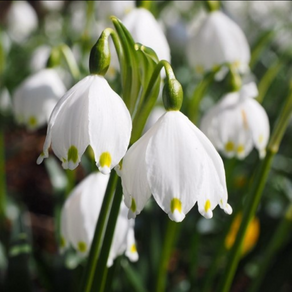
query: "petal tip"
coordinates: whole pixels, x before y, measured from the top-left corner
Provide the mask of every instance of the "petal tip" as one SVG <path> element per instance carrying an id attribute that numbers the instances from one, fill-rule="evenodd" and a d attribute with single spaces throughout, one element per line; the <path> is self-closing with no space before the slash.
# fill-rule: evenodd
<path id="1" fill-rule="evenodd" d="M 177 222 L 182 222 L 185 217 L 185 214 L 183 212 L 179 212 L 176 208 L 173 213 L 171 212 L 168 213 L 168 216 L 170 220 Z"/>
<path id="2" fill-rule="evenodd" d="M 233 211 L 232 207 L 228 204 L 225 205 L 227 206 L 223 209 L 226 214 L 231 215 Z"/>

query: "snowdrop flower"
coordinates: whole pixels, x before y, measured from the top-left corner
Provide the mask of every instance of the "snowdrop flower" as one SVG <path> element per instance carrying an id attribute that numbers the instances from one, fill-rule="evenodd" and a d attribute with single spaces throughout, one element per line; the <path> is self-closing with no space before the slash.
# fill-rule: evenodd
<path id="1" fill-rule="evenodd" d="M 125 16 L 122 21 L 125 26 L 129 31 L 133 37 L 134 41 L 142 44 L 153 49 L 157 54 L 159 60 L 166 60 L 170 62 L 170 49 L 168 43 L 164 34 L 160 26 L 154 17 L 149 11 L 144 8 L 136 8 L 131 11 Z"/>
<path id="2" fill-rule="evenodd" d="M 147 132 L 157 121 L 166 111 L 163 106 L 156 106 L 151 112 L 148 118 L 144 128 L 143 133 Z"/>
<path id="3" fill-rule="evenodd" d="M 18 122 L 27 126 L 28 129 L 33 130 L 37 129 L 45 125 L 48 120 L 51 113 L 57 102 L 62 96 L 65 93 L 66 89 L 60 78 L 54 69 L 43 69 L 24 80 L 20 86 L 16 90 L 13 97 L 13 104 L 14 114 Z"/>
<path id="4" fill-rule="evenodd" d="M 10 113 L 12 108 L 12 104 L 10 94 L 7 88 L 2 88 L 4 89 L 0 90 L 0 114 L 5 115 L 6 115 Z"/>
<path id="5" fill-rule="evenodd" d="M 213 210 L 218 204 L 229 215 L 232 211 L 231 207 L 227 202 L 227 193 L 224 168 L 222 160 L 212 144 L 204 134 L 185 116 L 179 110 L 182 101 L 182 90 L 175 79 L 172 84 L 167 80 L 163 92 L 164 104 L 167 111 L 128 151 L 123 160 L 122 168 L 120 171 L 125 199 L 125 203 L 129 209 L 128 218 L 135 218 L 141 211 L 152 194 L 157 203 L 168 215 L 171 220 L 181 222 L 197 201 L 199 212 L 205 217 L 210 219 L 213 215 Z M 168 103 L 167 97 L 174 93 L 181 101 Z"/>
<path id="6" fill-rule="evenodd" d="M 50 46 L 46 45 L 41 45 L 35 49 L 32 55 L 30 62 L 30 67 L 31 71 L 36 72 L 40 71 L 41 70 L 46 67 L 46 64 L 50 56 L 51 51 L 52 49 Z"/>
<path id="7" fill-rule="evenodd" d="M 103 76 L 97 74 L 93 74 L 84 78 L 80 81 L 67 92 L 57 104 L 53 111 L 48 124 L 47 135 L 43 148 L 43 152 L 37 160 L 38 164 L 48 157 L 48 150 L 51 144 L 54 152 L 62 162 L 63 168 L 72 170 L 77 167 L 84 152 L 90 144 L 94 152 L 97 166 L 102 173 L 108 174 L 112 168 L 118 164 L 126 152 L 130 138 L 132 126 L 131 118 L 127 108 L 120 96 L 113 91 Z"/>
<path id="8" fill-rule="evenodd" d="M 82 255 L 85 256 L 88 254 L 94 234 L 96 223 L 98 219 L 103 199 L 109 179 L 109 175 L 104 175 L 98 172 L 97 173 L 93 173 L 83 180 L 70 194 L 63 207 L 61 215 L 61 249 L 64 250 L 71 245 Z M 115 230 L 108 260 L 107 266 L 111 266 L 115 258 L 125 252 L 127 257 L 132 261 L 137 261 L 138 259 L 134 235 L 134 220 L 127 220 L 127 208 L 122 201 Z"/>
<path id="9" fill-rule="evenodd" d="M 59 1 L 61 0 L 56 1 L 52 1 L 42 0 L 40 2 L 43 7 L 49 11 L 56 12 L 54 11 L 59 11 L 63 8 L 64 4 L 64 1 Z"/>
<path id="10" fill-rule="evenodd" d="M 225 156 L 230 158 L 235 156 L 240 159 L 245 158 L 251 151 L 254 145 L 258 150 L 261 158 L 265 156 L 265 150 L 269 137 L 269 122 L 267 114 L 263 108 L 253 97 L 257 97 L 257 89 L 255 83 L 248 83 L 250 84 L 244 85 L 240 91 L 227 94 L 212 108 L 204 116 L 201 123 L 201 129 L 208 137 L 212 142 L 216 149 L 222 152 Z"/>
<path id="11" fill-rule="evenodd" d="M 123 17 L 133 9 L 135 8 L 135 1 L 97 1 L 98 5 L 97 6 L 97 19 L 99 20 L 103 20 L 108 21 L 110 17 L 110 16 L 114 15 L 118 18 L 122 18 Z"/>
<path id="12" fill-rule="evenodd" d="M 38 24 L 38 20 L 37 15 L 35 11 L 31 5 L 26 1 L 13 1 L 12 5 L 9 11 L 7 16 L 8 26 L 8 30 L 9 34 L 13 40 L 19 43 L 24 42 L 31 33 L 37 28 Z"/>
<path id="13" fill-rule="evenodd" d="M 220 11 L 215 11 L 208 14 L 195 35 L 190 38 L 187 49 L 187 53 L 190 63 L 200 74 L 212 70 L 218 66 L 224 65 L 231 65 L 237 69 L 241 73 L 246 73 L 249 69 L 248 65 L 250 60 L 250 51 L 248 43 L 244 34 L 238 25 Z"/>

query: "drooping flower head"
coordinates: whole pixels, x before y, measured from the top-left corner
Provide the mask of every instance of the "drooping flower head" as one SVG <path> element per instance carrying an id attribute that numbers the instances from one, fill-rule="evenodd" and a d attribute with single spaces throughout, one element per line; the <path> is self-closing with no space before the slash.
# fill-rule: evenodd
<path id="1" fill-rule="evenodd" d="M 246 73 L 249 69 L 248 65 L 250 60 L 250 49 L 245 35 L 237 24 L 220 11 L 213 11 L 208 14 L 198 30 L 195 35 L 190 38 L 187 49 L 187 54 L 191 65 L 200 73 L 211 71 L 218 66 L 224 65 L 231 65 L 236 68 L 241 73 Z"/>
<path id="2" fill-rule="evenodd" d="M 200 125 L 202 130 L 212 142 L 216 149 L 222 152 L 226 157 L 236 157 L 243 160 L 251 151 L 253 147 L 257 148 L 261 158 L 265 156 L 265 151 L 269 137 L 269 122 L 268 117 L 264 109 L 253 97 L 257 97 L 257 89 L 255 83 L 251 83 L 244 85 L 240 91 L 227 94 L 212 108 L 205 114 Z"/>
<path id="3" fill-rule="evenodd" d="M 147 9 L 140 7 L 142 8 L 135 8 L 128 13 L 122 21 L 125 26 L 129 31 L 133 37 L 135 41 L 153 49 L 156 53 L 159 60 L 166 60 L 170 62 L 170 51 L 168 43 L 164 34 L 161 28 L 152 14 Z"/>
<path id="4" fill-rule="evenodd" d="M 61 247 L 63 250 L 71 246 L 78 251 L 80 255 L 86 256 L 88 254 L 94 234 L 96 223 L 98 219 L 102 203 L 108 182 L 109 176 L 98 173 L 93 173 L 83 180 L 70 194 L 63 207 L 61 215 Z M 127 220 L 127 208 L 122 201 L 115 230 L 108 260 L 107 265 L 111 266 L 115 258 L 125 252 L 127 257 L 132 261 L 138 260 L 138 255 L 135 242 L 134 233 L 134 220 Z"/>
<path id="5" fill-rule="evenodd" d="M 24 124 L 29 130 L 34 130 L 45 125 L 49 119 L 54 107 L 66 91 L 65 86 L 55 70 L 53 69 L 43 69 L 24 80 L 16 90 L 13 97 L 13 108 L 15 117 L 19 124 Z"/>
<path id="6" fill-rule="evenodd" d="M 228 215 L 233 211 L 227 201 L 227 193 L 224 168 L 222 160 L 212 144 L 204 134 L 185 116 L 179 111 L 182 101 L 182 89 L 177 80 L 168 80 L 165 85 L 163 94 L 165 107 L 167 111 L 127 152 L 123 160 L 121 175 L 125 201 L 129 209 L 129 217 L 134 218 L 139 214 L 152 194 L 157 203 L 168 215 L 172 221 L 181 222 L 197 201 L 200 213 L 207 218 L 212 218 L 213 210 L 218 204 Z"/>
<path id="7" fill-rule="evenodd" d="M 41 163 L 44 158 L 48 157 L 48 150 L 51 144 L 54 152 L 62 162 L 62 166 L 66 169 L 73 169 L 77 167 L 86 148 L 90 145 L 95 155 L 96 163 L 100 171 L 106 174 L 109 173 L 112 168 L 118 164 L 126 152 L 130 138 L 132 126 L 131 118 L 128 109 L 119 95 L 113 91 L 103 76 L 107 69 L 109 64 L 109 56 L 108 43 L 104 44 L 105 40 L 103 35 L 99 40 L 107 48 L 101 52 L 108 55 L 101 58 L 102 62 L 97 63 L 103 67 L 95 70 L 95 63 L 99 61 L 98 56 L 97 43 L 92 50 L 90 66 L 90 70 L 92 74 L 82 79 L 65 94 L 55 107 L 50 118 L 47 131 L 47 136 L 44 144 L 43 151 L 37 162 Z"/>

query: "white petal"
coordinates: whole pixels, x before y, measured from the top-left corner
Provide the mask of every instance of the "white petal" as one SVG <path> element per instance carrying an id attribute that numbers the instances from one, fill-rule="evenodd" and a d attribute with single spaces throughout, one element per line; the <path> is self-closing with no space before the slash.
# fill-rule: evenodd
<path id="1" fill-rule="evenodd" d="M 205 71 L 212 70 L 214 66 L 220 65 L 226 63 L 237 64 L 239 71 L 243 71 L 246 68 L 250 58 L 250 52 L 247 40 L 239 26 L 220 11 L 216 11 L 208 14 L 195 36 L 190 39 L 188 46 L 188 57 L 191 63 L 195 68 L 200 67 Z"/>
<path id="2" fill-rule="evenodd" d="M 132 227 L 128 230 L 127 239 L 127 248 L 126 253 L 125 253 L 127 257 L 128 257 L 130 261 L 135 262 L 139 259 L 139 256 L 136 247 L 136 243 L 134 233 L 134 228 Z"/>
<path id="3" fill-rule="evenodd" d="M 112 168 L 118 164 L 125 154 L 127 150 L 130 138 L 132 126 L 131 118 L 128 110 L 120 96 L 113 91 L 105 79 L 97 75 L 94 75 L 92 85 L 89 91 L 89 134 L 90 144 L 94 152 L 97 165 L 102 173 L 109 173 Z M 106 156 L 103 162 L 101 158 Z"/>
<path id="4" fill-rule="evenodd" d="M 152 134 L 155 130 L 157 126 L 154 126 L 135 143 L 130 147 L 123 160 L 122 168 L 121 173 L 122 183 L 126 206 L 129 208 L 129 218 L 135 218 L 141 211 L 144 207 L 148 200 L 151 196 L 151 192 L 147 181 L 146 170 L 145 156 L 148 145 L 149 140 Z"/>
<path id="5" fill-rule="evenodd" d="M 168 43 L 166 38 L 161 28 L 152 14 L 147 10 L 143 8 L 135 8 L 123 19 L 123 23 L 128 30 L 132 34 L 134 41 L 142 44 L 153 49 L 157 54 L 159 60 L 166 60 L 170 62 L 170 51 Z"/>
<path id="6" fill-rule="evenodd" d="M 206 216 L 213 210 L 225 194 L 224 187 L 217 173 L 216 167 L 206 151 L 201 141 L 203 136 L 205 141 L 207 139 L 185 116 L 179 112 L 167 112 L 158 122 L 157 130 L 149 141 L 149 145 L 146 153 L 147 177 L 152 194 L 159 205 L 169 216 L 172 220 L 181 221 L 198 200 L 200 212 L 202 202 L 205 204 L 208 199 L 211 203 Z M 208 147 L 218 155 L 217 159 L 221 159 L 210 142 L 208 142 Z M 197 132 L 200 132 L 199 138 Z M 212 178 L 212 183 L 209 179 Z"/>
<path id="7" fill-rule="evenodd" d="M 265 149 L 267 145 L 269 138 L 270 133 L 269 120 L 267 115 L 264 109 L 256 100 L 252 99 L 246 99 L 244 106 L 253 140 L 255 146 L 258 150 L 261 158 L 263 158 L 265 154 Z"/>

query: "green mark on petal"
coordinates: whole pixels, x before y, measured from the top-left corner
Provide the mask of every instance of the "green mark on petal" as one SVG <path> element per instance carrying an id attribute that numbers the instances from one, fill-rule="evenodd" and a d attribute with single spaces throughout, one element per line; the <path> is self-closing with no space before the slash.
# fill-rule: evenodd
<path id="1" fill-rule="evenodd" d="M 61 235 L 60 242 L 60 247 L 63 248 L 66 246 L 66 241 L 64 237 L 62 236 Z"/>
<path id="2" fill-rule="evenodd" d="M 131 253 L 136 253 L 137 251 L 136 245 L 134 244 L 133 243 L 130 249 Z"/>
<path id="3" fill-rule="evenodd" d="M 110 167 L 111 163 L 111 156 L 109 152 L 103 152 L 100 156 L 99 163 L 101 167 L 108 166 L 106 167 Z"/>
<path id="4" fill-rule="evenodd" d="M 173 214 L 175 210 L 178 210 L 180 214 L 182 210 L 182 204 L 180 200 L 176 198 L 175 198 L 171 200 L 171 211 Z"/>
<path id="5" fill-rule="evenodd" d="M 79 244 L 77 246 L 79 252 L 83 252 L 82 253 L 87 251 L 87 244 L 85 242 L 81 241 L 77 243 Z"/>
<path id="6" fill-rule="evenodd" d="M 73 145 L 69 148 L 68 153 L 68 161 L 70 161 L 70 159 L 73 163 L 77 163 L 78 159 L 78 149 Z"/>
<path id="7" fill-rule="evenodd" d="M 136 211 L 136 203 L 134 199 L 132 197 L 131 207 L 130 208 L 134 214 Z"/>
<path id="8" fill-rule="evenodd" d="M 234 151 L 234 143 L 231 141 L 230 141 L 226 143 L 225 146 L 225 150 L 226 152 L 230 152 Z"/>
<path id="9" fill-rule="evenodd" d="M 30 116 L 28 120 L 28 125 L 31 127 L 35 127 L 37 124 L 37 118 L 34 116 Z"/>

